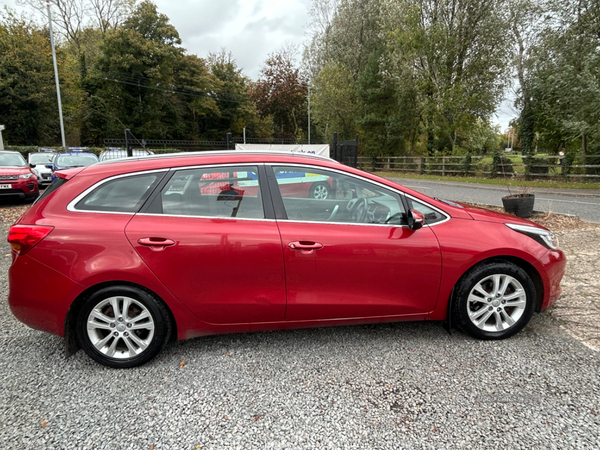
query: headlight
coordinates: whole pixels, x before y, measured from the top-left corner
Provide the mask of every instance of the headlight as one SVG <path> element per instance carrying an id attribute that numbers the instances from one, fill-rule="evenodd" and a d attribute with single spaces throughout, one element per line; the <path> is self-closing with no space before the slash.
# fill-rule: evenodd
<path id="1" fill-rule="evenodd" d="M 23 174 L 19 175 L 19 178 L 24 179 L 28 179 L 35 175 L 32 173 L 25 173 L 27 174 Z"/>
<path id="2" fill-rule="evenodd" d="M 559 243 L 558 239 L 553 233 L 548 230 L 536 227 L 531 226 L 521 225 L 506 223 L 505 225 L 514 230 L 530 237 L 538 242 L 547 248 L 554 250 L 558 249 Z"/>

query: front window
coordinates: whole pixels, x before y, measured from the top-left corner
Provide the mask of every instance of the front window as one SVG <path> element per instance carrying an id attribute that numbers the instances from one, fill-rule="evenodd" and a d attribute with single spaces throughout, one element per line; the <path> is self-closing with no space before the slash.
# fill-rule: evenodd
<path id="1" fill-rule="evenodd" d="M 274 167 L 275 175 L 288 219 L 296 221 L 381 224 L 400 225 L 406 224 L 406 214 L 399 195 L 393 191 L 367 181 L 332 171 L 313 168 L 306 168 L 291 166 L 285 167 Z"/>
<path id="2" fill-rule="evenodd" d="M 23 167 L 27 165 L 26 161 L 20 154 L 16 153 L 5 153 L 0 155 L 0 166 L 5 167 Z"/>
<path id="3" fill-rule="evenodd" d="M 258 176 L 258 168 L 254 166 L 240 166 L 238 167 L 224 167 L 177 170 L 163 189 L 160 196 L 162 213 L 172 215 L 211 217 L 247 218 L 265 218 Z"/>

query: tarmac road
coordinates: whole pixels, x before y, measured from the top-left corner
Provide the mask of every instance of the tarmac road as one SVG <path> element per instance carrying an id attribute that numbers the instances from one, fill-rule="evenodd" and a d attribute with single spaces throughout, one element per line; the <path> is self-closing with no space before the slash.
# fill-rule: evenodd
<path id="1" fill-rule="evenodd" d="M 502 185 L 492 185 L 447 181 L 424 180 L 394 177 L 385 177 L 391 180 L 430 196 L 456 201 L 489 205 L 502 206 L 501 197 L 508 195 L 507 187 Z M 587 222 L 600 223 L 600 190 L 565 189 L 551 188 L 535 188 L 529 192 L 535 194 L 535 211 L 552 212 L 556 213 L 574 215 Z"/>

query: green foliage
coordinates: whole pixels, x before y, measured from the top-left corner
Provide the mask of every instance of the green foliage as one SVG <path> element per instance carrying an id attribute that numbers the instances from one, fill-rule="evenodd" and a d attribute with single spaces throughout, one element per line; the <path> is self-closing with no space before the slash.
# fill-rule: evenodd
<path id="1" fill-rule="evenodd" d="M 313 81 L 311 96 L 312 117 L 320 134 L 327 136 L 337 131 L 342 139 L 348 139 L 357 133 L 356 118 L 358 111 L 355 82 L 348 68 L 339 63 L 333 62 L 324 66 Z"/>
<path id="2" fill-rule="evenodd" d="M 51 53 L 48 37 L 45 31 L 33 23 L 17 17 L 8 11 L 0 19 L 0 123 L 7 126 L 2 136 L 5 143 L 32 145 L 40 143 L 55 143 L 60 140 L 58 123 L 57 104 Z M 57 57 L 64 63 L 64 55 L 59 47 Z"/>
<path id="3" fill-rule="evenodd" d="M 231 54 L 223 52 L 209 55 L 209 71 L 215 77 L 218 84 L 215 88 L 216 92 L 216 103 L 217 109 L 216 113 L 206 117 L 205 122 L 205 132 L 204 136 L 210 139 L 223 139 L 225 132 L 231 132 L 239 136 L 243 133 L 243 129 L 246 128 L 246 134 L 250 137 L 262 137 L 267 138 L 272 136 L 273 130 L 272 120 L 270 116 L 260 118 L 255 104 L 252 100 L 249 93 L 251 83 L 249 79 L 242 74 Z"/>

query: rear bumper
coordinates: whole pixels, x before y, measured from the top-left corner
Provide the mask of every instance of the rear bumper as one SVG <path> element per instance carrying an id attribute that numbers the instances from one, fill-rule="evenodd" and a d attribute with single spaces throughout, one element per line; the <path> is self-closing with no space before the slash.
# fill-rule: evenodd
<path id="1" fill-rule="evenodd" d="M 8 302 L 12 312 L 18 320 L 33 328 L 61 336 L 64 336 L 64 324 L 66 315 L 71 302 L 79 293 L 83 291 L 84 287 L 53 269 L 30 258 L 27 254 L 22 256 L 13 256 L 14 260 L 9 270 L 9 289 Z M 32 277 L 35 277 L 35 282 L 32 282 Z"/>

